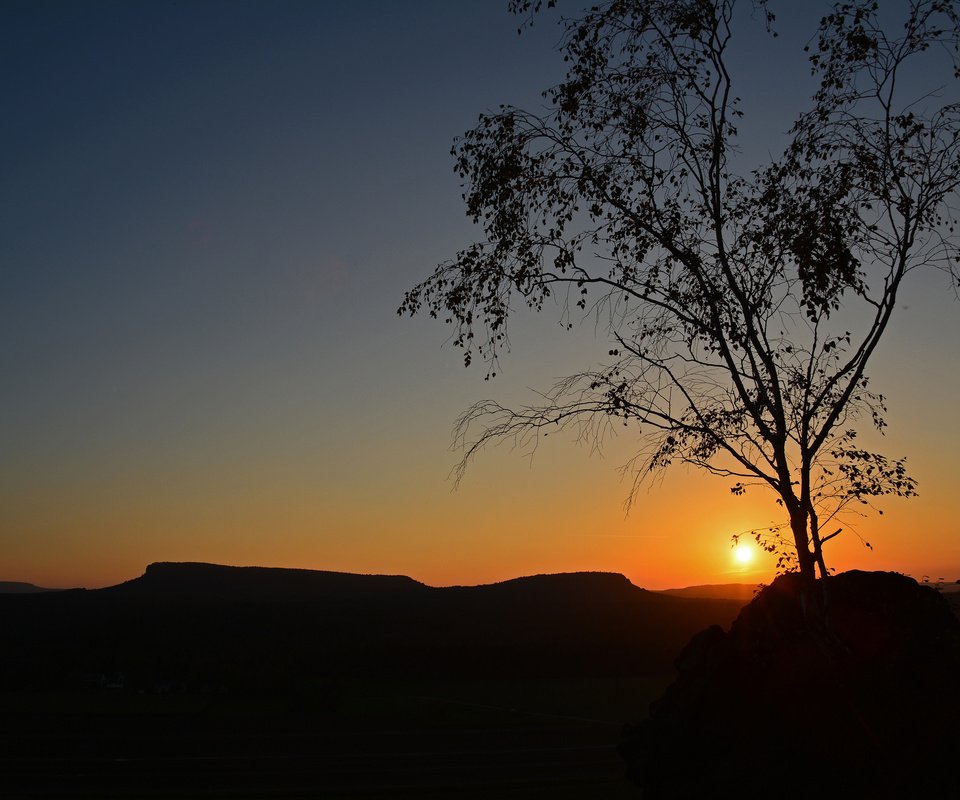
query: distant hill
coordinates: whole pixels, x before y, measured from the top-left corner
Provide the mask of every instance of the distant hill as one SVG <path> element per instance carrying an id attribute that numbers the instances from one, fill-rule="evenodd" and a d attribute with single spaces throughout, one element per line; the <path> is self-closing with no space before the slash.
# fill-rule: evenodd
<path id="1" fill-rule="evenodd" d="M 947 594 L 960 593 L 960 579 L 952 582 L 946 582 L 924 583 L 920 585 L 928 585 L 937 590 Z"/>
<path id="2" fill-rule="evenodd" d="M 618 573 L 579 573 L 533 576 L 482 586 L 433 588 L 406 577 L 186 563 L 151 564 L 141 577 L 106 589 L 0 596 L 0 687 L 69 687 L 94 675 L 123 675 L 125 685 L 148 689 L 159 686 L 282 689 L 351 677 L 555 677 L 631 675 L 672 670 L 673 660 L 693 634 L 713 624 L 729 625 L 743 603 L 736 600 L 689 598 L 642 590 Z"/>
<path id="3" fill-rule="evenodd" d="M 729 584 L 718 584 L 698 585 L 682 588 L 661 590 L 661 593 L 676 597 L 724 599 L 740 601 L 744 604 L 752 600 L 763 584 L 747 584 L 731 583 Z"/>
<path id="4" fill-rule="evenodd" d="M 62 590 L 40 587 L 30 583 L 9 581 L 0 581 L 0 594 L 29 594 L 47 592 L 61 591 Z"/>
<path id="5" fill-rule="evenodd" d="M 426 589 L 425 585 L 405 576 L 370 575 L 300 569 L 226 566 L 206 563 L 184 562 L 157 562 L 149 565 L 141 577 L 99 591 L 114 594 L 186 598 L 217 598 L 273 600 L 285 599 L 292 600 L 329 597 L 362 597 L 390 595 Z"/>

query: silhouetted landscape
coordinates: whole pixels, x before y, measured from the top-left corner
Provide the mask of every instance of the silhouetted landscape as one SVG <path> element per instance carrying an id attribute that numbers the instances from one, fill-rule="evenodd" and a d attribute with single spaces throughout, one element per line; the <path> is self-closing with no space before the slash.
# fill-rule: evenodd
<path id="1" fill-rule="evenodd" d="M 960 624 L 943 594 L 893 573 L 848 573 L 831 580 L 833 627 L 843 646 L 831 656 L 799 616 L 789 575 L 764 588 L 734 584 L 652 592 L 636 587 L 620 574 L 590 572 L 531 576 L 484 586 L 435 588 L 406 577 L 188 563 L 156 563 L 134 580 L 104 589 L 0 593 L 0 721 L 0 788 L 5 796 L 355 797 L 635 797 L 638 782 L 650 797 L 696 797 L 725 783 L 724 766 L 748 741 L 755 751 L 792 745 L 785 720 L 806 733 L 828 717 L 833 738 L 858 737 L 863 723 L 883 738 L 854 748 L 855 763 L 870 765 L 896 743 L 895 775 L 870 779 L 873 792 L 936 785 L 958 744 L 951 710 L 959 704 L 954 668 L 960 669 Z M 728 777 L 749 796 L 758 796 L 779 762 L 771 752 L 751 767 L 751 778 Z M 830 670 L 845 674 L 843 696 L 836 696 Z M 837 744 L 839 764 L 852 753 Z"/>
<path id="2" fill-rule="evenodd" d="M 141 577 L 105 589 L 0 595 L 3 774 L 3 791 L 90 796 L 142 796 L 151 790 L 198 796 L 272 796 L 271 792 L 360 796 L 484 796 L 494 789 L 502 796 L 526 796 L 545 787 L 555 796 L 631 792 L 616 748 L 623 724 L 646 716 L 646 705 L 672 680 L 673 660 L 693 634 L 712 624 L 728 625 L 743 603 L 729 599 L 679 598 L 638 588 L 620 574 L 588 573 L 532 576 L 484 586 L 433 588 L 406 577 L 196 564 L 152 563 Z"/>
<path id="3" fill-rule="evenodd" d="M 5 686 L 70 687 L 95 674 L 124 674 L 124 684 L 148 691 L 161 684 L 190 688 L 221 686 L 232 690 L 288 688 L 319 677 L 456 675 L 517 676 L 627 675 L 668 669 L 672 659 L 693 633 L 710 624 L 732 620 L 741 602 L 727 599 L 678 598 L 637 588 L 621 575 L 598 573 L 532 576 L 485 586 L 433 588 L 401 576 L 357 575 L 317 571 L 164 563 L 150 565 L 142 577 L 109 588 L 2 597 L 2 633 L 9 646 L 2 666 Z"/>

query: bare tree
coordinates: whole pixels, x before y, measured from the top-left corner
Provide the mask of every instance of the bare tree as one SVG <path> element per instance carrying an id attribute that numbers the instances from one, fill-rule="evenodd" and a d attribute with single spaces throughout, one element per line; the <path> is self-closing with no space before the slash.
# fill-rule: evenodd
<path id="1" fill-rule="evenodd" d="M 885 29 L 875 2 L 841 3 L 822 19 L 808 56 L 819 86 L 808 109 L 798 114 L 785 154 L 746 173 L 733 168 L 742 113 L 727 64 L 736 16 L 733 0 L 613 0 L 564 22 L 562 50 L 570 68 L 563 82 L 544 93 L 549 109 L 541 114 L 506 106 L 482 119 L 453 146 L 469 216 L 483 228 L 484 239 L 467 247 L 405 295 L 400 314 L 426 311 L 452 325 L 468 366 L 478 354 L 494 376 L 510 316 L 523 305 L 540 312 L 549 298 L 558 297 L 566 325 L 577 313 L 597 315 L 610 339 L 608 360 L 559 382 L 537 405 L 512 410 L 490 400 L 469 408 L 457 425 L 466 464 L 486 444 L 504 438 L 536 438 L 553 426 L 580 425 L 599 439 L 610 424 L 634 426 L 640 441 L 635 480 L 682 461 L 728 479 L 737 495 L 754 483 L 770 488 L 784 509 L 791 553 L 805 578 L 826 575 L 824 526 L 849 504 L 868 504 L 878 496 L 916 493 L 903 461 L 863 449 L 856 438 L 859 423 L 884 429 L 884 397 L 871 389 L 865 370 L 887 327 L 903 283 L 919 268 L 939 268 L 957 279 L 954 203 L 960 183 L 960 103 L 948 101 L 960 75 L 960 4 L 946 0 L 913 0 L 897 33 Z M 904 74 L 922 63 L 930 88 L 906 97 Z M 541 2 L 513 0 L 513 11 L 533 17 Z M 763 3 L 759 7 L 770 29 L 775 17 Z"/>

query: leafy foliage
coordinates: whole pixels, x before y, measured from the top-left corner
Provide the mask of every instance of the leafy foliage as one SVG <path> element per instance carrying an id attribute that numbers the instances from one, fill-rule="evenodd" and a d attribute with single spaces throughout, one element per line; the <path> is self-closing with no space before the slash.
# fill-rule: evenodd
<path id="1" fill-rule="evenodd" d="M 854 446 L 859 419 L 883 431 L 884 397 L 869 390 L 865 369 L 890 320 L 904 279 L 918 267 L 935 267 L 957 275 L 953 208 L 960 177 L 960 105 L 931 94 L 901 98 L 902 73 L 925 57 L 934 81 L 960 77 L 960 18 L 956 1 L 914 0 L 900 33 L 885 31 L 875 2 L 840 3 L 822 20 L 808 59 L 819 84 L 809 109 L 799 114 L 784 155 L 745 174 L 734 169 L 738 128 L 744 116 L 727 64 L 737 15 L 732 0 L 611 0 L 566 21 L 561 49 L 569 68 L 564 82 L 545 92 L 546 113 L 503 106 L 457 140 L 453 149 L 468 214 L 485 234 L 407 293 L 399 313 L 427 312 L 453 326 L 467 366 L 479 355 L 493 377 L 517 306 L 540 311 L 557 300 L 566 327 L 578 312 L 600 321 L 610 338 L 608 360 L 559 382 L 540 405 L 512 410 L 490 400 L 475 405 L 459 420 L 458 433 L 465 454 L 461 468 L 485 445 L 500 438 L 534 439 L 550 427 L 576 424 L 600 441 L 613 424 L 634 426 L 642 445 L 631 468 L 636 481 L 680 461 L 731 479 L 735 495 L 758 483 L 771 488 L 787 513 L 794 551 L 803 574 L 825 573 L 820 526 L 849 506 L 887 495 L 912 496 L 916 488 L 903 463 Z M 530 22 L 543 5 L 537 0 L 514 0 L 513 10 Z M 762 4 L 768 29 L 776 20 Z"/>

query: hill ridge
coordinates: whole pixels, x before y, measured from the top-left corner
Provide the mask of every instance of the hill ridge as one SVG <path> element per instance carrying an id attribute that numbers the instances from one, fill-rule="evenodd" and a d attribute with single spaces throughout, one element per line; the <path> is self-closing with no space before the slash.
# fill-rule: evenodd
<path id="1" fill-rule="evenodd" d="M 94 592 L 112 594 L 166 595 L 190 597 L 207 596 L 222 596 L 278 598 L 343 595 L 388 595 L 421 591 L 429 587 L 407 576 L 366 574 L 279 567 L 221 565 L 203 562 L 154 562 L 148 565 L 141 576 Z"/>
<path id="2" fill-rule="evenodd" d="M 79 674 L 124 672 L 130 685 L 151 691 L 162 685 L 280 690 L 348 676 L 483 677 L 620 676 L 667 669 L 690 635 L 712 624 L 729 624 L 740 607 L 735 602 L 676 598 L 641 589 L 619 573 L 588 572 L 530 576 L 477 587 L 431 587 L 402 576 L 371 576 L 278 568 L 248 568 L 158 561 L 139 577 L 116 586 L 95 590 L 0 598 L 0 638 L 15 657 L 0 661 L 0 687 L 76 686 Z"/>
<path id="3" fill-rule="evenodd" d="M 0 594 L 29 594 L 64 591 L 61 589 L 42 587 L 32 583 L 19 581 L 0 581 Z"/>

